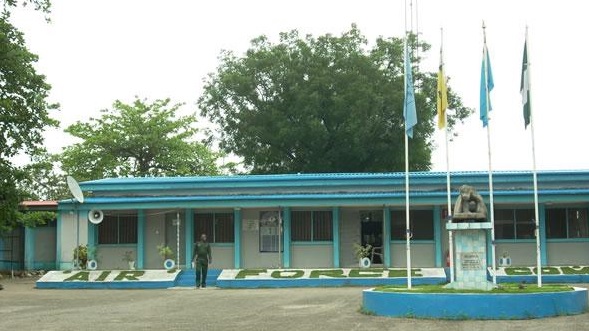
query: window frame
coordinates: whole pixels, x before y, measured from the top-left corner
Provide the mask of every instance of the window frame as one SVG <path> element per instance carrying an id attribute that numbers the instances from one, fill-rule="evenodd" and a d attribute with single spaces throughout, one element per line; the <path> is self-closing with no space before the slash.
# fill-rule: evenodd
<path id="1" fill-rule="evenodd" d="M 534 217 L 535 219 L 535 211 L 533 206 L 497 206 L 494 211 L 494 216 L 495 238 L 497 241 L 508 242 L 512 242 L 516 241 L 520 242 L 531 241 L 535 241 L 535 231 L 536 227 Z M 497 219 L 498 221 L 497 215 L 499 211 L 511 211 L 511 219 L 502 221 L 509 221 L 509 225 L 511 226 L 512 237 L 508 238 L 498 236 Z M 531 218 L 532 222 L 528 222 L 521 220 L 521 212 L 527 212 Z M 520 229 L 527 226 L 531 227 L 531 232 L 527 234 L 522 234 Z"/>
<path id="2" fill-rule="evenodd" d="M 225 211 L 195 211 L 193 215 L 194 223 L 193 236 L 194 234 L 194 243 L 198 242 L 202 233 L 206 233 L 208 242 L 212 244 L 235 244 L 235 220 L 233 212 Z M 228 240 L 221 240 L 220 236 L 219 222 L 227 220 L 228 218 L 230 225 L 230 230 L 226 233 Z M 196 225 L 200 222 L 198 216 L 209 215 L 212 217 L 206 220 L 211 222 L 213 224 L 206 225 L 204 231 Z M 221 215 L 227 218 L 220 218 Z"/>
<path id="3" fill-rule="evenodd" d="M 134 245 L 138 244 L 138 225 L 139 213 L 136 211 L 118 211 L 113 213 L 105 214 L 102 222 L 98 226 L 96 232 L 96 241 L 97 245 Z M 100 234 L 107 229 L 101 231 L 101 228 L 105 228 L 109 226 L 107 222 L 111 222 L 116 220 L 116 225 L 110 225 L 111 227 L 116 228 L 116 240 L 104 242 L 105 239 L 111 239 Z M 130 240 L 122 242 L 123 235 L 124 237 L 130 236 Z M 120 234 L 126 229 L 132 229 L 130 233 Z M 124 222 L 133 222 L 134 226 L 129 226 Z"/>
<path id="4" fill-rule="evenodd" d="M 296 210 L 291 212 L 291 242 L 296 243 L 326 243 L 333 242 L 333 212 L 330 210 Z M 308 239 L 300 239 L 293 237 L 296 235 L 295 224 L 299 220 L 296 220 L 295 213 L 309 213 L 310 218 L 300 221 L 304 222 L 308 220 L 308 224 L 303 225 L 303 231 L 306 225 L 309 228 Z M 324 221 L 329 224 L 323 226 L 328 234 L 324 237 L 318 238 L 318 234 L 317 224 Z M 321 217 L 320 214 L 327 214 Z"/>
<path id="5" fill-rule="evenodd" d="M 427 243 L 435 242 L 435 213 L 434 209 L 417 209 L 413 210 L 410 210 L 410 220 L 416 219 L 419 215 L 415 215 L 415 213 L 420 213 L 427 212 L 429 217 L 431 213 L 431 222 L 429 222 L 431 227 L 431 239 L 416 239 L 414 233 L 415 222 L 411 222 L 411 230 L 413 235 L 410 241 L 419 242 L 429 242 Z M 406 232 L 406 213 L 405 209 L 395 209 L 390 211 L 390 217 L 391 227 L 390 234 L 391 242 L 399 242 L 406 241 L 406 237 L 404 234 L 402 239 L 398 238 L 394 233 L 395 227 L 395 220 L 398 219 L 393 216 L 397 213 L 402 213 L 402 218 L 397 218 L 402 220 L 403 229 L 402 233 L 405 234 Z"/>
<path id="6" fill-rule="evenodd" d="M 551 206 L 550 208 L 546 208 L 545 213 L 545 224 L 546 232 L 545 236 L 547 241 L 589 241 L 589 207 L 585 206 Z M 551 228 L 549 223 L 553 220 L 550 219 L 550 212 L 555 211 L 564 211 L 564 221 L 560 221 L 564 223 L 564 230 L 565 236 L 559 237 L 550 236 L 550 230 Z M 571 211 L 577 211 L 575 212 L 583 211 L 585 220 L 584 228 L 585 235 L 577 237 L 570 237 L 571 227 L 571 222 L 570 215 Z"/>

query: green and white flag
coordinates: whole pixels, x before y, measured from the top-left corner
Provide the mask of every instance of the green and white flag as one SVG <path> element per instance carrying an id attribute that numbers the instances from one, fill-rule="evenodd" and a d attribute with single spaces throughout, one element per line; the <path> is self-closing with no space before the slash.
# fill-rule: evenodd
<path id="1" fill-rule="evenodd" d="M 530 122 L 531 113 L 530 98 L 530 94 L 529 67 L 527 49 L 527 35 L 524 45 L 523 57 L 521 79 L 520 88 L 520 92 L 522 96 L 523 112 L 524 119 L 526 129 Z"/>

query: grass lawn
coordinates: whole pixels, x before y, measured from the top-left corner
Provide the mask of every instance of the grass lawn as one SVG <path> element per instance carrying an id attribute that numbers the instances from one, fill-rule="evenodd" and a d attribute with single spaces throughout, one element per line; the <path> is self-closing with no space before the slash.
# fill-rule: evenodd
<path id="1" fill-rule="evenodd" d="M 408 290 L 406 286 L 396 285 L 376 287 L 374 291 L 389 292 L 400 292 L 423 293 L 438 293 L 442 294 L 449 293 L 477 293 L 500 294 L 515 294 L 551 292 L 559 292 L 570 291 L 574 290 L 571 286 L 558 284 L 544 284 L 541 288 L 534 284 L 510 283 L 506 283 L 502 284 L 498 284 L 498 287 L 490 291 L 470 289 L 456 289 L 444 288 L 444 285 L 421 285 L 415 286 Z"/>

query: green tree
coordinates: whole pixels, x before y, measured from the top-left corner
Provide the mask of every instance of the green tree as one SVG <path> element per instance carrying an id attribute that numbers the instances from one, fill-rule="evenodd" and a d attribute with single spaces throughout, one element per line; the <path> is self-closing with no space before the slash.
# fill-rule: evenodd
<path id="1" fill-rule="evenodd" d="M 51 11 L 51 0 L 2 0 L 3 10 L 2 15 L 9 18 L 11 9 L 18 6 L 19 4 L 25 7 L 30 5 L 34 5 L 34 10 L 42 12 L 48 15 Z"/>
<path id="2" fill-rule="evenodd" d="M 68 127 L 65 131 L 77 138 L 82 139 L 79 143 L 66 147 L 60 158 L 63 171 L 82 181 L 110 177 L 175 176 L 186 175 L 210 175 L 219 173 L 215 163 L 219 155 L 210 150 L 207 145 L 195 140 L 197 130 L 194 126 L 197 120 L 195 115 L 177 117 L 176 112 L 182 104 L 170 105 L 170 99 L 160 100 L 149 103 L 144 100 L 137 99 L 131 104 L 126 104 L 118 100 L 114 102 L 112 110 L 102 110 L 102 116 L 97 119 L 91 118 L 89 122 L 78 122 Z"/>
<path id="3" fill-rule="evenodd" d="M 252 40 L 250 48 L 242 58 L 229 51 L 223 51 L 220 56 L 221 62 L 216 71 L 205 80 L 204 92 L 198 101 L 203 115 L 218 125 L 220 129 L 220 146 L 226 151 L 242 157 L 244 164 L 253 173 L 368 172 L 398 171 L 404 169 L 404 131 L 403 108 L 404 91 L 403 62 L 403 40 L 398 38 L 378 38 L 371 49 L 366 39 L 354 25 L 339 37 L 329 35 L 300 37 L 296 30 L 280 34 L 279 43 L 271 43 L 265 35 Z M 436 73 L 422 73 L 417 70 L 420 58 L 413 56 L 415 87 L 419 123 L 410 142 L 410 164 L 412 170 L 428 170 L 431 164 L 432 139 L 436 109 Z M 462 105 L 460 98 L 449 90 L 449 101 L 452 112 L 449 121 L 450 125 L 468 116 L 472 111 Z M 419 43 L 412 36 L 409 41 L 413 49 L 420 48 L 422 54 L 428 50 L 429 44 Z"/>
<path id="4" fill-rule="evenodd" d="M 58 167 L 59 163 L 59 155 L 48 153 L 44 151 L 32 156 L 31 163 L 23 167 L 24 172 L 28 175 L 18 184 L 21 190 L 25 195 L 25 199 L 30 200 L 59 200 L 71 198 L 71 194 L 67 186 L 65 177 Z"/>
<path id="5" fill-rule="evenodd" d="M 35 9 L 49 14 L 50 2 L 46 0 L 36 0 L 20 2 L 13 0 L 5 0 L 0 18 L 0 235 L 15 226 L 19 217 L 19 203 L 25 196 L 23 191 L 19 189 L 19 184 L 28 178 L 26 170 L 13 164 L 12 160 L 17 154 L 34 155 L 38 153 L 43 143 L 43 131 L 48 127 L 57 125 L 57 121 L 50 118 L 49 112 L 58 108 L 58 104 L 51 104 L 47 100 L 50 89 L 50 85 L 46 83 L 46 78 L 35 70 L 34 65 L 39 58 L 27 49 L 23 34 L 10 23 L 10 10 L 20 4 L 26 5 L 31 4 Z"/>

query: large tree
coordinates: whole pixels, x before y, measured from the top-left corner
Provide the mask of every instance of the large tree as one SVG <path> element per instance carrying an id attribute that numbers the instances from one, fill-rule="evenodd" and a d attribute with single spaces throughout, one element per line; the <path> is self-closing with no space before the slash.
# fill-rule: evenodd
<path id="1" fill-rule="evenodd" d="M 24 170 L 27 175 L 25 179 L 19 183 L 19 187 L 25 195 L 25 199 L 30 200 L 60 200 L 72 197 L 66 184 L 65 176 L 59 168 L 59 155 L 55 154 L 50 154 L 44 151 L 40 151 L 39 153 L 31 158 L 31 163 L 24 166 Z"/>
<path id="2" fill-rule="evenodd" d="M 404 169 L 403 72 L 403 38 L 378 38 L 370 49 L 366 39 L 354 25 L 340 36 L 324 35 L 317 38 L 310 35 L 301 38 L 296 30 L 280 34 L 279 43 L 272 43 L 265 35 L 252 40 L 250 48 L 244 56 L 236 56 L 232 51 L 222 51 L 220 58 L 221 62 L 216 71 L 205 80 L 204 92 L 199 101 L 202 114 L 220 127 L 221 148 L 242 157 L 244 163 L 253 173 L 372 172 L 395 171 Z M 410 143 L 410 162 L 412 170 L 428 170 L 431 165 L 432 138 L 436 108 L 436 78 L 434 73 L 419 72 L 419 58 L 414 51 L 413 59 L 417 109 L 419 122 Z M 472 111 L 462 105 L 460 98 L 449 90 L 449 103 L 453 110 L 449 120 L 451 125 L 469 115 Z M 422 54 L 430 48 L 427 44 L 418 42 L 410 37 L 411 49 L 420 49 Z"/>
<path id="3" fill-rule="evenodd" d="M 50 6 L 49 0 L 35 0 L 19 2 L 12 0 L 4 0 L 0 19 L 0 235 L 16 225 L 19 217 L 18 209 L 20 201 L 26 196 L 19 188 L 19 183 L 28 178 L 27 173 L 24 169 L 13 164 L 13 159 L 17 154 L 34 155 L 42 149 L 43 139 L 42 133 L 48 126 L 56 126 L 57 122 L 50 117 L 50 111 L 57 109 L 58 105 L 47 102 L 50 89 L 45 77 L 37 72 L 34 65 L 39 58 L 27 49 L 23 34 L 10 23 L 10 10 L 19 4 L 32 4 L 36 9 L 48 14 Z"/>
<path id="4" fill-rule="evenodd" d="M 78 122 L 68 127 L 65 131 L 77 138 L 82 139 L 79 143 L 66 147 L 60 158 L 62 165 L 62 170 L 80 180 L 89 180 L 108 177 L 178 176 L 183 175 L 209 175 L 219 173 L 215 163 L 218 155 L 210 150 L 207 145 L 195 139 L 197 131 L 195 124 L 197 120 L 195 115 L 177 116 L 177 111 L 182 104 L 171 105 L 169 99 L 159 100 L 149 103 L 145 100 L 136 99 L 131 105 L 118 101 L 114 102 L 112 109 L 103 110 L 100 118 L 92 118 L 87 122 Z"/>

